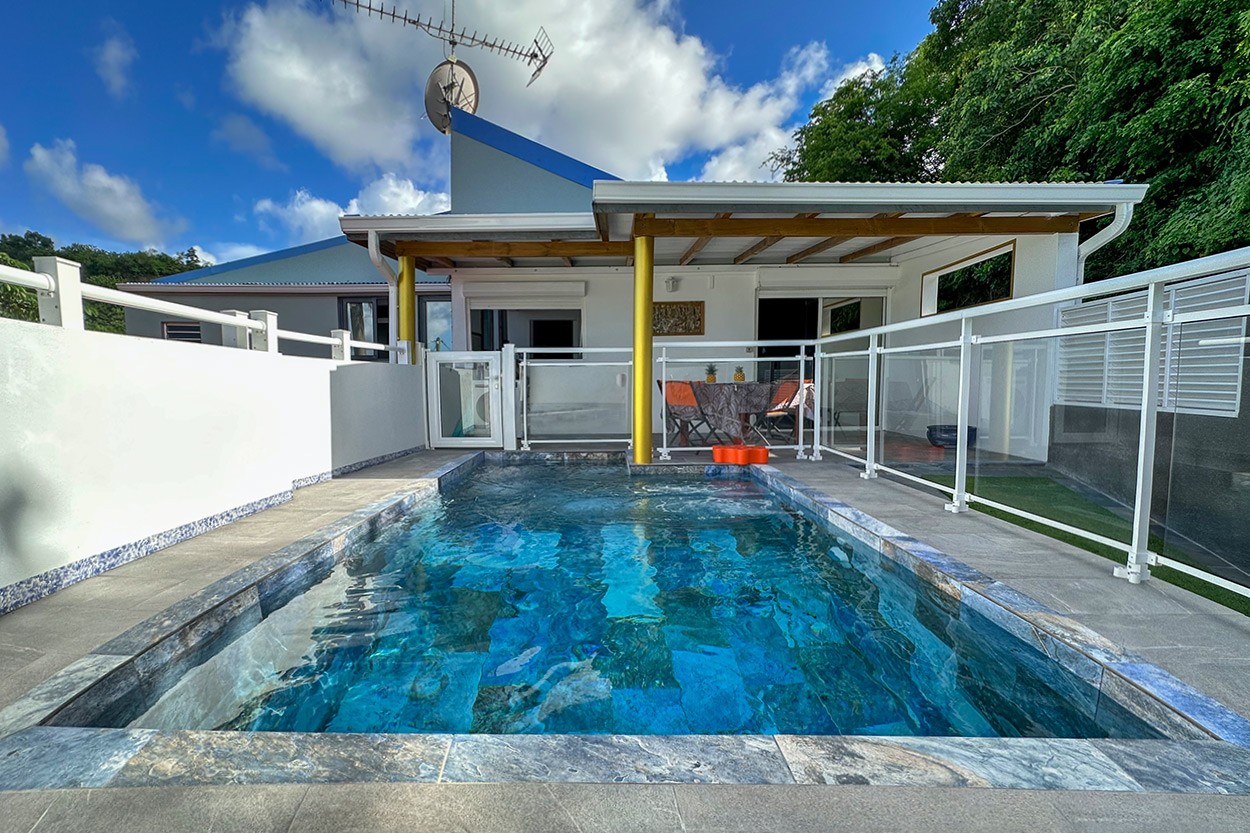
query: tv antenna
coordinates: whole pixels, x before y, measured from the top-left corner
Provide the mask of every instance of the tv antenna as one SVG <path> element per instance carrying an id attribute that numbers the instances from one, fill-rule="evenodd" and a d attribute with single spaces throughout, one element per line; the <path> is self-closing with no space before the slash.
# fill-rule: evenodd
<path id="1" fill-rule="evenodd" d="M 401 12 L 393 5 L 388 11 L 383 2 L 375 6 L 371 0 L 331 0 L 362 13 L 412 27 L 444 42 L 449 48 L 447 59 L 435 67 L 426 83 L 425 98 L 426 112 L 432 124 L 444 134 L 450 131 L 450 110 L 454 107 L 474 114 L 478 107 L 479 89 L 476 77 L 470 67 L 456 57 L 456 47 L 461 46 L 479 48 L 518 60 L 533 68 L 527 87 L 539 77 L 553 53 L 553 44 L 541 26 L 529 47 L 474 31 L 470 34 L 463 26 L 457 32 L 455 4 L 453 0 L 450 21 L 435 21 L 433 17 L 412 16 L 406 11 Z"/>

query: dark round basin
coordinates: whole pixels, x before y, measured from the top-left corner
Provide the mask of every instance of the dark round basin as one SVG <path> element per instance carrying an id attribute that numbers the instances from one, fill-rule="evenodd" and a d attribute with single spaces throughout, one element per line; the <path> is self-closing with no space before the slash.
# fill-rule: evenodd
<path id="1" fill-rule="evenodd" d="M 927 426 L 927 439 L 933 446 L 946 448 L 955 446 L 958 432 L 958 426 L 954 424 L 938 424 Z M 967 432 L 967 443 L 969 447 L 975 444 L 977 435 L 977 427 L 968 425 Z"/>

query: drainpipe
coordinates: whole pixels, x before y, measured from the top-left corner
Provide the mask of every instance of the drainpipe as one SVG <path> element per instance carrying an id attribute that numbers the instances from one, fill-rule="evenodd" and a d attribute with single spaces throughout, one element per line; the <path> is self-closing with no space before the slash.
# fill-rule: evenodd
<path id="1" fill-rule="evenodd" d="M 1077 275 L 1077 285 L 1084 284 L 1084 276 L 1085 264 L 1088 257 L 1121 235 L 1127 228 L 1133 216 L 1133 203 L 1121 203 L 1116 206 L 1114 218 L 1109 225 L 1078 246 Z"/>
<path id="2" fill-rule="evenodd" d="M 388 286 L 388 308 L 389 328 L 388 342 L 389 346 L 394 347 L 398 345 L 397 318 L 398 314 L 397 305 L 397 289 L 398 277 L 384 258 L 380 250 L 380 240 L 377 231 L 371 229 L 368 233 L 368 251 L 370 258 L 374 265 L 383 276 Z M 393 363 L 398 360 L 398 353 L 391 351 L 389 360 Z"/>

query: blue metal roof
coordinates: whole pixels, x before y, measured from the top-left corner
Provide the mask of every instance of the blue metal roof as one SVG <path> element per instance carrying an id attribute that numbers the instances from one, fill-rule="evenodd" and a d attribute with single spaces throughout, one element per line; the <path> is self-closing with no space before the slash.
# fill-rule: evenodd
<path id="1" fill-rule="evenodd" d="M 155 279 L 149 282 L 156 284 L 175 284 L 193 282 L 232 271 L 299 256 L 343 245 L 348 245 L 350 241 L 344 235 L 324 240 L 241 259 Z"/>
<path id="2" fill-rule="evenodd" d="M 451 130 L 537 167 L 587 188 L 591 188 L 595 180 L 620 180 L 620 178 L 508 130 L 468 112 L 452 107 L 451 114 Z"/>

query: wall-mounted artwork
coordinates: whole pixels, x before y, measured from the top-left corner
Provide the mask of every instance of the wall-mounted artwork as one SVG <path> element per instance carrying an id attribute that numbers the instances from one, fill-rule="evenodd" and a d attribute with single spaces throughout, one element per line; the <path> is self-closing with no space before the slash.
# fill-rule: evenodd
<path id="1" fill-rule="evenodd" d="M 701 301 L 681 301 L 677 302 L 653 302 L 653 336 L 696 336 L 704 334 L 704 318 L 705 303 Z"/>

